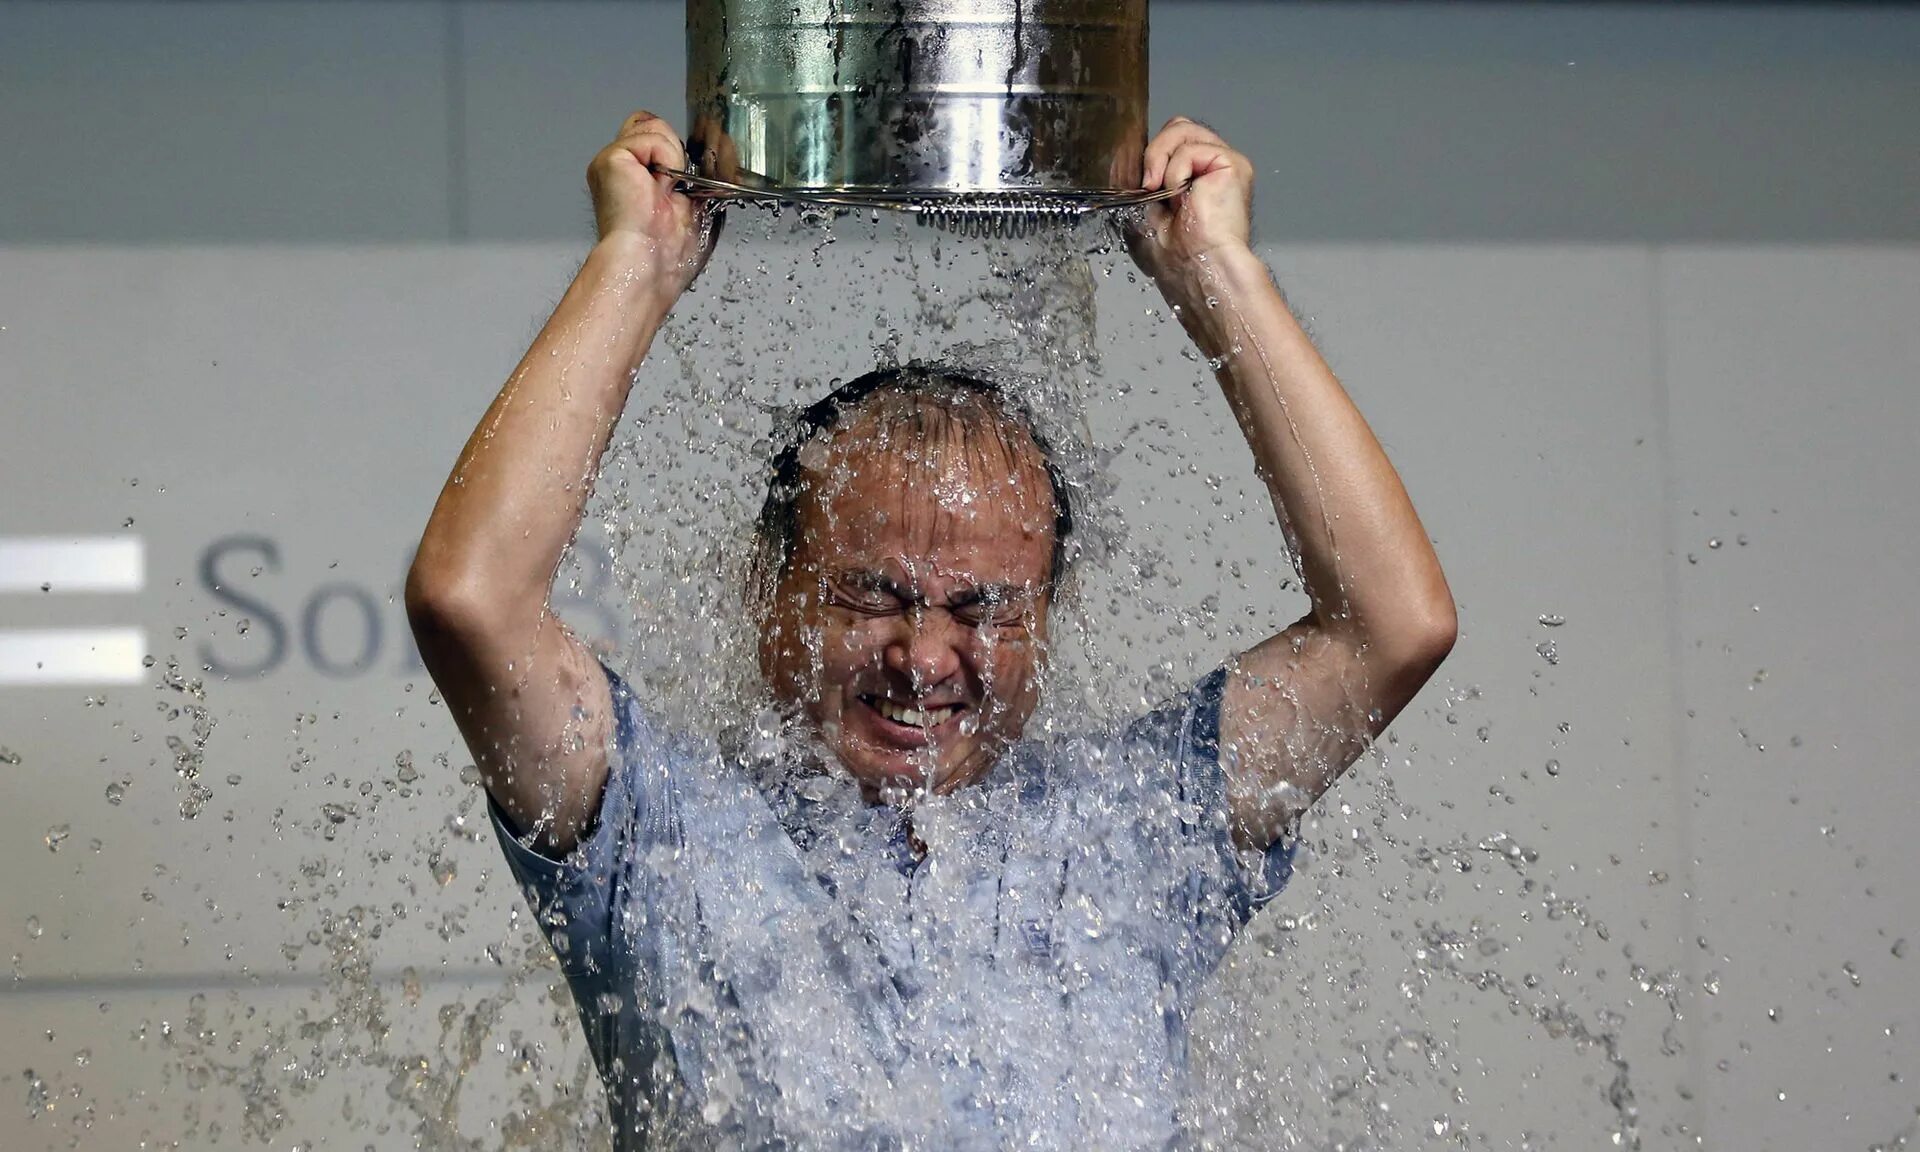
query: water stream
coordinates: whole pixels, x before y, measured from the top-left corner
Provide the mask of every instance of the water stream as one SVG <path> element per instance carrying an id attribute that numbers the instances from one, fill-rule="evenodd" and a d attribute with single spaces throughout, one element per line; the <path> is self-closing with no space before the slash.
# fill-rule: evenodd
<path id="1" fill-rule="evenodd" d="M 1072 579 L 1056 609 L 1053 651 L 1031 735 L 1062 736 L 1120 722 L 1172 697 L 1231 654 L 1293 621 L 1305 603 L 1297 570 L 1210 376 L 1104 221 L 1004 243 L 962 239 L 863 216 L 822 219 L 737 211 L 721 254 L 658 340 L 602 467 L 585 529 L 560 574 L 556 606 L 628 678 L 665 726 L 717 736 L 746 720 L 765 751 L 788 735 L 767 713 L 740 596 L 773 433 L 791 407 L 876 364 L 922 359 L 963 365 L 1009 383 L 1055 446 L 1082 515 Z M 218 814 L 249 776 L 271 775 L 288 793 L 275 812 L 277 908 L 253 911 L 245 932 L 274 934 L 286 971 L 236 966 L 230 986 L 184 993 L 178 1014 L 123 1022 L 129 1052 L 163 1067 L 164 1094 L 129 1099 L 74 1059 L 34 1061 L 20 1082 L 34 1123 L 85 1148 L 93 1123 L 135 1116 L 146 1147 L 514 1149 L 608 1147 L 603 1098 L 560 970 L 500 865 L 469 760 L 423 676 L 397 702 L 422 728 L 404 747 L 359 743 L 328 700 L 298 703 L 283 766 L 222 743 L 220 686 L 195 674 L 187 644 L 155 654 L 152 716 L 133 726 L 129 765 L 164 746 L 179 842 L 211 846 L 234 831 Z M 1586 885 L 1598 864 L 1565 858 L 1527 827 L 1496 822 L 1502 804 L 1435 812 L 1402 799 L 1395 778 L 1446 771 L 1480 792 L 1501 753 L 1479 688 L 1442 678 L 1384 740 L 1297 827 L 1300 849 L 1290 887 L 1243 932 L 1195 1011 L 1192 1090 L 1180 1106 L 1188 1141 L 1202 1147 L 1318 1149 L 1684 1147 L 1694 1138 L 1677 1119 L 1688 1089 L 1686 1020 L 1697 1000 L 1666 940 L 1645 938 L 1632 908 L 1597 906 Z M 1111 1048 L 1063 1033 L 1030 987 L 1010 991 L 995 973 L 942 964 L 938 932 L 968 932 L 963 893 L 932 937 L 930 1014 L 976 1011 L 982 1049 L 1021 1052 L 1037 1078 L 1089 1098 L 1125 1064 Z M 923 806 L 916 835 L 933 841 L 952 828 L 952 860 L 980 850 L 1003 796 L 984 788 Z M 944 1089 L 929 1065 L 893 1118 L 934 1145 L 939 1124 L 913 1116 Z M 1125 1107 L 1084 1111 L 1091 1144 L 1125 1144 Z M 153 860 L 160 905 L 218 898 L 165 886 L 166 860 Z M 37 917 L 13 959 L 15 975 L 33 972 Z M 88 828 L 50 830 L 48 850 L 73 852 Z M 1558 761 L 1519 774 L 1522 788 L 1551 787 Z M 101 801 L 117 809 L 136 785 L 130 768 Z M 807 1028 L 804 1004 L 776 1027 Z"/>

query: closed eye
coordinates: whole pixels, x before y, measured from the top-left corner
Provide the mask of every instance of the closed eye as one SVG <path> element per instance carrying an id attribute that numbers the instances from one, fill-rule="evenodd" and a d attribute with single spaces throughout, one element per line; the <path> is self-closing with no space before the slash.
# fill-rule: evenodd
<path id="1" fill-rule="evenodd" d="M 1016 590 L 997 588 L 982 588 L 949 602 L 948 609 L 962 623 L 976 627 L 985 626 L 1003 628 L 1022 626 L 1030 620 L 1033 605 L 1030 597 Z"/>
<path id="2" fill-rule="evenodd" d="M 880 574 L 870 573 L 852 573 L 830 582 L 827 590 L 830 603 L 865 615 L 875 616 L 900 614 L 907 609 L 908 599 L 892 582 Z"/>

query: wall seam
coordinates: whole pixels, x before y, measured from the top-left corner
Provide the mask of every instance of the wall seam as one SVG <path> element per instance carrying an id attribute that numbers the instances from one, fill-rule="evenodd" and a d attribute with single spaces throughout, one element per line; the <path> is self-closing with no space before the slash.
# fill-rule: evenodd
<path id="1" fill-rule="evenodd" d="M 171 992 L 235 991 L 269 993 L 279 990 L 322 988 L 341 982 L 339 972 L 228 972 L 215 970 L 174 973 L 140 974 L 108 974 L 68 977 L 22 977 L 0 985 L 0 1005 L 26 1000 L 78 996 L 96 998 L 104 994 L 163 994 Z M 417 965 L 375 968 L 367 974 L 366 981 L 373 986 L 416 983 L 424 987 L 451 985 L 491 986 L 512 984 L 518 977 L 500 966 L 474 966 L 452 967 L 423 963 Z"/>
<path id="2" fill-rule="evenodd" d="M 467 90 L 466 49 L 464 34 L 464 5 L 462 0 L 448 0 L 445 4 L 445 39 L 444 72 L 447 115 L 447 207 L 449 240 L 463 243 L 471 237 L 469 193 L 469 160 L 467 152 Z"/>
<path id="3" fill-rule="evenodd" d="M 1653 405 L 1661 466 L 1660 493 L 1668 689 L 1669 745 L 1672 758 L 1671 789 L 1682 879 L 1680 974 L 1687 983 L 1675 1003 L 1686 1015 L 1686 1028 L 1689 1125 L 1697 1147 L 1706 1147 L 1704 1094 L 1706 1089 L 1705 1021 L 1703 1012 L 1694 1010 L 1693 996 L 1701 986 L 1697 940 L 1700 936 L 1692 818 L 1693 780 L 1688 735 L 1681 600 L 1677 465 L 1674 440 L 1666 307 L 1664 245 L 1648 245 L 1646 286 L 1649 328 L 1650 375 L 1654 390 Z"/>

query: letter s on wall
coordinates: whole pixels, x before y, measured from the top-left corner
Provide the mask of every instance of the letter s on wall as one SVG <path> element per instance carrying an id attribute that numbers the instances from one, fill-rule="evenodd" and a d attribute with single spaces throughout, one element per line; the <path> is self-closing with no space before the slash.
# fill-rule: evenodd
<path id="1" fill-rule="evenodd" d="M 268 641 L 268 654 L 256 663 L 235 663 L 224 660 L 214 650 L 210 641 L 201 644 L 201 660 L 214 674 L 239 678 L 264 676 L 280 665 L 286 657 L 288 636 L 285 624 L 270 605 L 234 590 L 225 583 L 218 570 L 222 561 L 230 552 L 257 553 L 264 568 L 276 572 L 282 567 L 278 547 L 270 538 L 256 535 L 236 535 L 222 538 L 209 545 L 200 556 L 199 573 L 203 587 L 215 598 L 241 612 L 264 631 Z"/>

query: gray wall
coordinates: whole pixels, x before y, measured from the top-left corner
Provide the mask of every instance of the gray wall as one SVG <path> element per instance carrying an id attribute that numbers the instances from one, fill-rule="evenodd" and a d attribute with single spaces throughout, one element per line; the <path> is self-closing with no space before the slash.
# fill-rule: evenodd
<path id="1" fill-rule="evenodd" d="M 1920 229 L 1920 18 L 1904 8 L 1268 6 L 1164 1 L 1155 7 L 1155 108 L 1205 116 L 1260 163 L 1265 250 L 1399 465 L 1448 566 L 1465 630 L 1454 658 L 1369 765 L 1324 803 L 1300 877 L 1223 982 L 1284 1078 L 1256 1094 L 1267 1147 L 1371 1127 L 1396 1147 L 1600 1147 L 1616 1116 L 1606 1091 L 1626 1066 L 1648 1148 L 1861 1148 L 1915 1130 L 1917 890 L 1906 829 L 1920 796 L 1913 765 L 1915 515 Z M 401 636 L 399 574 L 453 452 L 568 277 L 588 230 L 583 164 L 629 107 L 679 108 L 678 4 L 33 4 L 0 6 L 0 543 L 51 535 L 138 537 L 145 572 L 122 592 L 0 591 L 0 636 L 51 628 L 133 628 L 157 662 L 122 681 L 0 686 L 1 896 L 0 1048 L 30 1103 L 0 1115 L 0 1147 L 231 1145 L 393 1146 L 424 1112 L 449 1112 L 490 1147 L 529 1083 L 562 1112 L 580 1052 L 521 912 L 456 773 L 460 747 Z M 1117 274 L 1099 287 L 1107 379 L 1153 383 L 1089 406 L 1095 433 L 1125 448 L 1115 466 L 1137 533 L 1162 542 L 1186 580 L 1169 597 L 1263 610 L 1260 577 L 1285 572 L 1224 412 L 1140 289 Z M 861 366 L 890 325 L 914 352 L 954 337 L 914 332 L 889 243 L 849 238 L 815 265 L 806 246 L 739 233 L 681 319 L 813 378 Z M 1390 1070 L 1411 1036 L 1438 1063 L 1385 1081 L 1398 1121 L 1363 1121 L 1335 1078 L 1365 1059 Z M 715 285 L 783 286 L 789 270 L 809 289 L 752 330 Z M 1127 643 L 1189 675 L 1219 653 L 1136 619 Z M 459 1106 L 418 1103 L 454 1079 L 465 1020 L 486 1026 Z M 1231 533 L 1194 536 L 1214 506 L 1203 472 L 1222 472 Z M 1167 430 L 1129 446 L 1120 431 L 1145 416 Z M 195 783 L 211 794 L 194 820 L 178 812 Z M 169 686 L 170 658 L 199 689 Z"/>
<path id="2" fill-rule="evenodd" d="M 1151 87 L 1156 118 L 1181 112 L 1208 120 L 1260 161 L 1265 177 L 1259 223 L 1273 241 L 1910 241 L 1920 237 L 1920 158 L 1911 127 L 1920 116 L 1920 11 L 1902 6 L 1268 4 L 1163 0 L 1154 7 Z M 0 10 L 1 242 L 524 240 L 578 238 L 587 218 L 580 190 L 583 165 L 628 110 L 641 106 L 678 117 L 683 106 L 682 6 L 671 2 L 12 3 Z"/>

